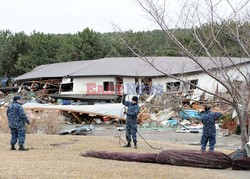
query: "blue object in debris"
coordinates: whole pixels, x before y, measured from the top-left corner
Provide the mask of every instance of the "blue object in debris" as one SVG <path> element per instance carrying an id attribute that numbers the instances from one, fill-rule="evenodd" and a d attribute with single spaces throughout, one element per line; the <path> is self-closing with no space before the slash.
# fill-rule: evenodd
<path id="1" fill-rule="evenodd" d="M 181 114 L 182 119 L 189 120 L 190 118 L 191 116 L 191 118 L 200 119 L 201 117 L 201 115 L 198 111 L 194 110 L 181 110 L 183 111 L 179 111 L 180 116 Z"/>
<path id="2" fill-rule="evenodd" d="M 178 121 L 170 118 L 168 121 L 169 125 L 173 126 L 177 126 L 178 122 Z"/>
<path id="3" fill-rule="evenodd" d="M 8 79 L 7 78 L 3 78 L 1 81 L 1 86 L 3 87 L 7 87 Z"/>
<path id="4" fill-rule="evenodd" d="M 65 105 L 71 105 L 71 102 L 68 100 L 62 100 L 62 103 L 60 104 Z"/>

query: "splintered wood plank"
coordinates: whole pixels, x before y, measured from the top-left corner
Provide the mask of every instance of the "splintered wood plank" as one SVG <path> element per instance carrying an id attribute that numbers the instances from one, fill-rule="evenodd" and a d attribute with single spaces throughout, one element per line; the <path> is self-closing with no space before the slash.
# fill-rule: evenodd
<path id="1" fill-rule="evenodd" d="M 81 119 L 78 114 L 79 113 L 72 112 L 73 117 L 80 123 L 82 123 Z"/>
<path id="2" fill-rule="evenodd" d="M 94 117 L 98 115 L 95 114 L 91 113 L 87 116 Z"/>

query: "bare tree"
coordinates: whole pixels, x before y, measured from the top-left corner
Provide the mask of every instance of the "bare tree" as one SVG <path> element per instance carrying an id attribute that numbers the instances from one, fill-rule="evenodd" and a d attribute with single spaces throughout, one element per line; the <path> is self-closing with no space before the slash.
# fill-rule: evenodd
<path id="1" fill-rule="evenodd" d="M 241 129 L 241 134 L 242 148 L 249 140 L 250 128 L 247 130 L 250 101 L 250 80 L 249 69 L 244 69 L 232 58 L 226 45 L 221 42 L 220 37 L 222 34 L 228 38 L 241 50 L 242 56 L 242 63 L 249 63 L 250 59 L 250 48 L 249 14 L 249 0 L 241 1 L 219 0 L 192 1 L 186 0 L 183 4 L 179 14 L 173 18 L 167 13 L 169 12 L 168 5 L 170 1 L 164 0 L 136 0 L 142 9 L 151 17 L 152 21 L 158 25 L 169 39 L 189 58 L 194 62 L 209 76 L 223 86 L 223 88 L 227 91 L 229 98 L 223 96 L 212 91 L 196 86 L 199 89 L 211 95 L 215 96 L 223 102 L 231 106 L 236 110 Z M 161 69 L 157 68 L 154 64 L 154 59 L 149 59 L 148 57 L 144 57 L 142 52 L 134 46 L 125 40 L 120 36 L 125 45 L 137 56 L 152 66 L 158 71 L 165 75 L 180 81 L 186 82 L 186 81 L 177 76 L 172 75 Z M 194 50 L 184 43 L 182 41 L 176 34 L 176 28 L 188 29 L 191 30 L 193 39 L 199 44 L 199 48 Z M 213 69 L 201 60 L 203 59 L 199 57 L 202 50 L 213 65 Z M 241 87 L 235 82 L 235 78 L 229 70 L 233 68 L 239 74 L 238 78 L 242 81 Z M 215 56 L 214 51 L 217 49 L 222 52 L 221 57 Z M 225 14 L 222 13 L 222 9 L 227 9 Z M 201 27 L 206 24 L 207 29 Z M 230 64 L 231 68 L 226 67 Z"/>

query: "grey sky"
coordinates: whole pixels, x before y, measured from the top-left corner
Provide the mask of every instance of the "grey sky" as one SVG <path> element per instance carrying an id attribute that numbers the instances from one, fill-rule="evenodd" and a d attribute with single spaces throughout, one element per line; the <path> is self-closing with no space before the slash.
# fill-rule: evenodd
<path id="1" fill-rule="evenodd" d="M 137 31 L 158 29 L 158 28 L 153 22 L 148 20 L 146 15 L 138 5 L 135 0 L 0 0 L 0 30 L 8 29 L 14 32 L 18 32 L 23 31 L 28 34 L 33 31 L 36 31 L 48 33 L 74 33 L 78 31 L 82 31 L 84 28 L 88 27 L 96 31 L 103 32 L 109 32 L 113 30 L 110 22 L 114 22 L 123 30 L 130 30 Z M 177 14 L 181 13 L 180 8 L 184 5 L 180 2 L 188 2 L 192 5 L 192 1 L 196 3 L 200 2 L 198 8 L 203 12 L 207 11 L 200 6 L 206 4 L 204 0 L 167 0 L 167 9 L 166 13 L 173 19 L 178 18 Z M 230 9 L 225 4 L 223 0 L 219 7 L 216 7 L 219 13 L 229 13 Z M 229 0 L 237 4 L 242 4 L 247 0 Z M 175 24 L 171 25 L 171 21 L 168 21 L 170 26 L 175 27 Z M 218 0 L 211 0 L 217 3 Z M 205 14 L 204 18 L 207 18 L 206 13 Z"/>
<path id="2" fill-rule="evenodd" d="M 28 34 L 34 30 L 47 33 L 74 33 L 88 27 L 100 32 L 106 32 L 113 31 L 109 21 L 116 22 L 123 30 L 127 30 L 131 29 L 135 31 L 142 30 L 151 30 L 155 28 L 149 20 L 145 19 L 144 14 L 140 7 L 136 4 L 134 0 L 0 0 L 0 30 L 8 29 L 14 32 L 24 31 Z"/>

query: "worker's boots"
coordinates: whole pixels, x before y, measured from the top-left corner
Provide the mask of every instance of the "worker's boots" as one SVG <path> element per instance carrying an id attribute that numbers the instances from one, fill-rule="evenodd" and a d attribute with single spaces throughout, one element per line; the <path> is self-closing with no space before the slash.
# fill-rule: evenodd
<path id="1" fill-rule="evenodd" d="M 11 150 L 16 150 L 15 145 L 11 145 Z"/>
<path id="2" fill-rule="evenodd" d="M 136 141 L 134 144 L 134 148 L 137 149 L 138 147 Z"/>
<path id="3" fill-rule="evenodd" d="M 123 147 L 131 147 L 131 143 L 129 142 Z"/>
<path id="4" fill-rule="evenodd" d="M 20 144 L 19 151 L 27 151 L 30 150 L 25 148 L 23 147 L 25 146 L 21 145 Z"/>

